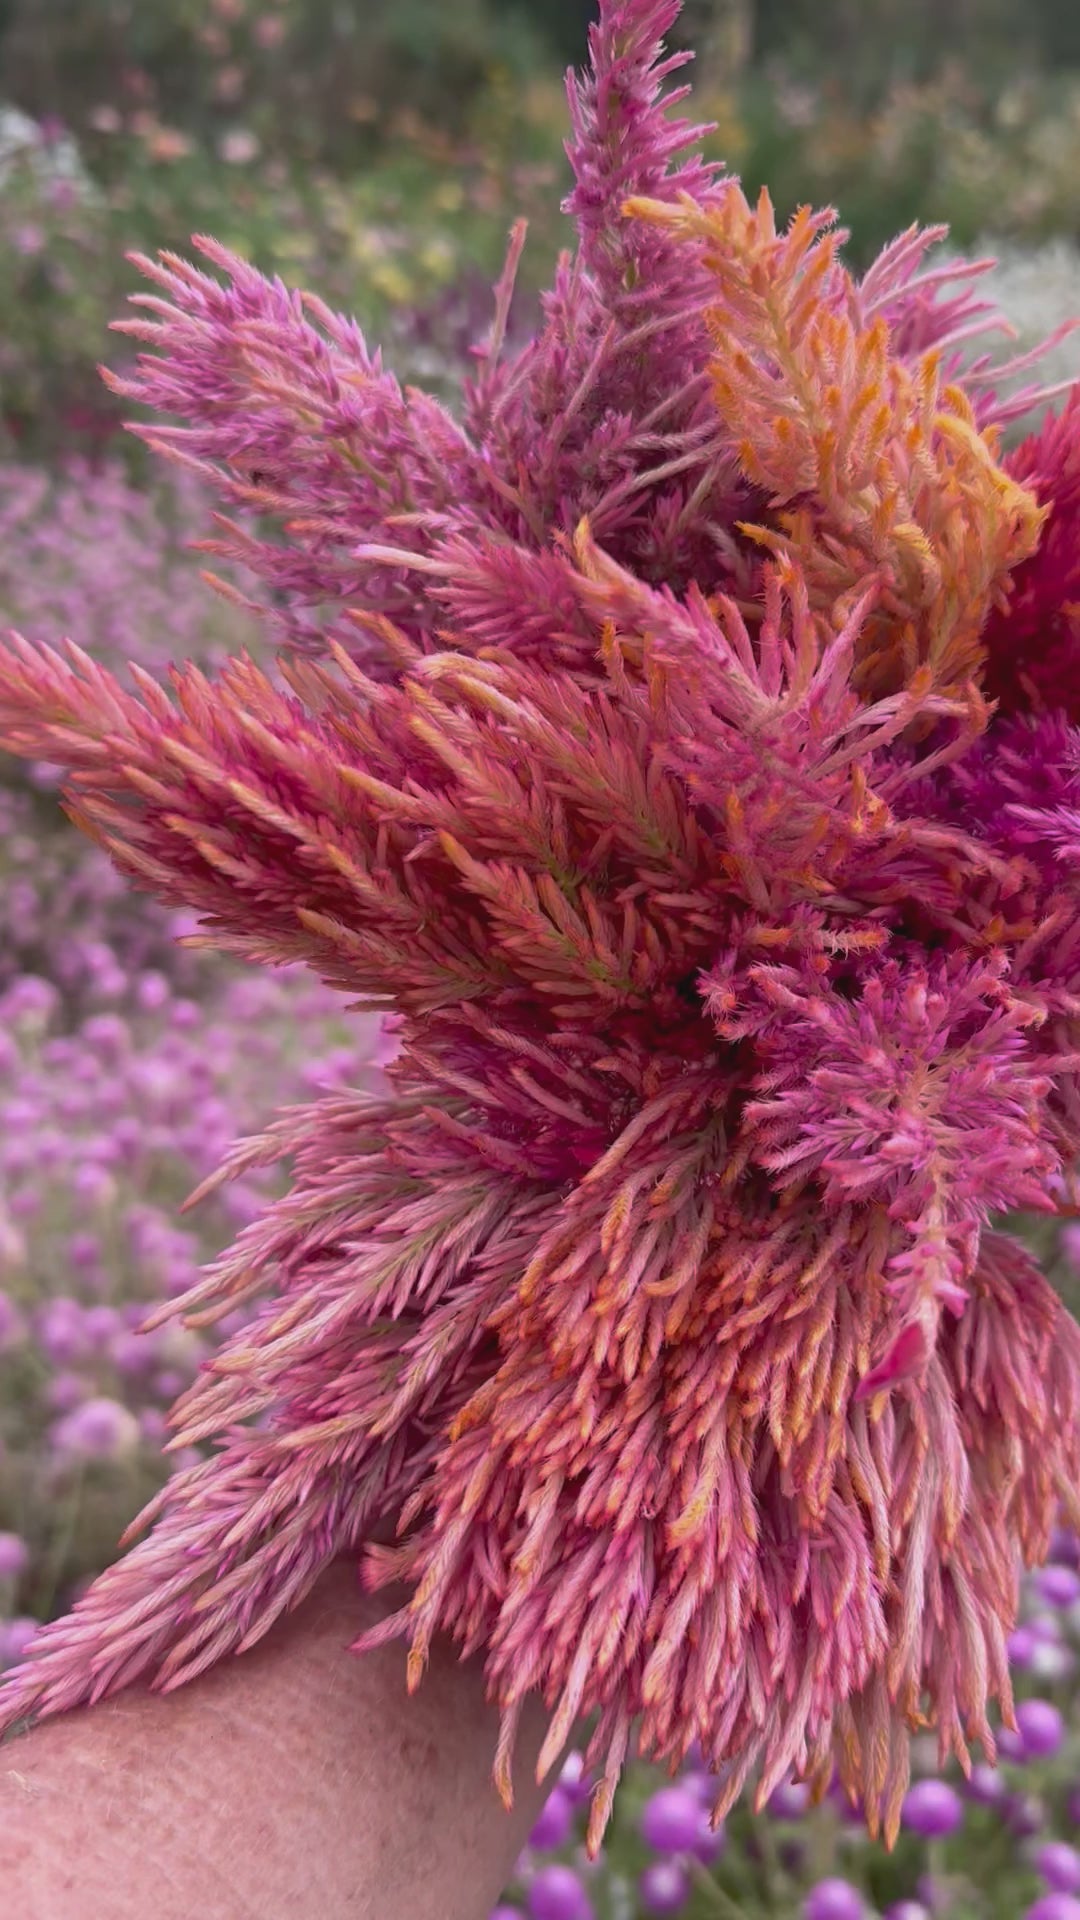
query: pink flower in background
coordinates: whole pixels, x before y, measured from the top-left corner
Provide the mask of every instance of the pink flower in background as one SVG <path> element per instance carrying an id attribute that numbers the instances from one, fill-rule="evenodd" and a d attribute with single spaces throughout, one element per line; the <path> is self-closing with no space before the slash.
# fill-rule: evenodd
<path id="1" fill-rule="evenodd" d="M 1059 1238 L 1062 1249 L 1070 1263 L 1077 1273 L 1080 1273 L 1080 1223 L 1071 1223 L 1062 1228 Z"/>
<path id="2" fill-rule="evenodd" d="M 137 1417 L 119 1402 L 106 1398 L 95 1398 L 84 1402 L 59 1421 L 53 1431 L 52 1440 L 58 1454 L 91 1459 L 116 1459 L 133 1452 L 139 1443 L 140 1433 Z"/>
<path id="3" fill-rule="evenodd" d="M 29 1555 L 25 1542 L 16 1534 L 9 1532 L 0 1532 L 0 1581 L 12 1581 L 22 1573 L 28 1563 Z"/>
<path id="4" fill-rule="evenodd" d="M 356 1554 L 369 1587 L 404 1583 L 404 1605 L 357 1648 L 403 1637 L 414 1688 L 436 1633 L 481 1656 L 501 1717 L 494 1772 L 505 1798 L 523 1699 L 540 1689 L 551 1716 L 542 1771 L 589 1714 L 595 1851 L 634 1732 L 644 1753 L 704 1763 L 721 1814 L 756 1768 L 759 1803 L 791 1776 L 841 1784 L 893 1838 L 909 1782 L 909 1736 L 928 1712 L 944 1754 L 995 1749 L 990 1702 L 1012 1715 L 1006 1651 L 1021 1564 L 1044 1557 L 1060 1499 L 1080 1518 L 1080 1334 L 1025 1247 L 993 1224 L 1002 1208 L 1057 1210 L 1080 1145 L 1080 927 L 1068 621 L 1067 484 L 1080 414 L 1070 407 L 1032 455 L 998 460 L 1002 421 L 988 355 L 965 375 L 959 346 L 994 323 L 965 270 L 925 265 L 934 235 L 909 230 L 856 281 L 828 213 L 801 212 L 786 231 L 694 151 L 698 129 L 669 117 L 673 0 L 606 0 L 570 97 L 577 252 L 560 260 L 536 338 L 507 347 L 520 226 L 459 416 L 395 381 L 352 323 L 200 239 L 211 273 L 166 254 L 126 328 L 146 349 L 119 392 L 184 424 L 139 429 L 250 517 L 220 522 L 212 550 L 253 573 L 284 658 L 277 682 L 249 656 L 120 681 L 85 652 L 13 639 L 0 653 L 0 742 L 67 770 L 66 807 L 130 881 L 195 917 L 189 940 L 269 965 L 305 964 L 354 1009 L 394 1014 L 396 1051 L 373 1090 L 326 1069 L 321 1091 L 230 1151 L 198 1195 L 290 1157 L 295 1180 L 172 1305 L 205 1324 L 277 1295 L 208 1359 L 171 1416 L 178 1468 L 126 1537 L 146 1535 L 40 1635 L 6 1689 L 0 1722 L 60 1710 L 140 1678 L 168 1688 L 254 1642 L 340 1552 Z M 1008 657 L 1013 609 L 1027 658 L 1055 645 L 997 712 L 986 691 Z M 75 1352 L 90 1323 L 61 1309 L 52 1337 Z"/>
<path id="5" fill-rule="evenodd" d="M 245 70 L 237 64 L 232 63 L 220 68 L 214 76 L 212 88 L 214 98 L 223 103 L 232 103 L 239 99 L 244 90 L 246 78 Z"/>
<path id="6" fill-rule="evenodd" d="M 157 125 L 147 138 L 147 150 L 151 158 L 166 163 L 175 161 L 188 155 L 192 150 L 192 141 L 177 129 Z"/>
<path id="7" fill-rule="evenodd" d="M 260 144 L 256 136 L 248 129 L 236 128 L 225 133 L 219 141 L 218 150 L 221 158 L 230 165 L 246 165 L 255 159 L 260 151 Z"/>
<path id="8" fill-rule="evenodd" d="M 282 45 L 287 35 L 288 27 L 286 20 L 281 15 L 265 14 L 258 17 L 253 23 L 252 31 L 257 44 L 265 50 L 271 50 Z"/>

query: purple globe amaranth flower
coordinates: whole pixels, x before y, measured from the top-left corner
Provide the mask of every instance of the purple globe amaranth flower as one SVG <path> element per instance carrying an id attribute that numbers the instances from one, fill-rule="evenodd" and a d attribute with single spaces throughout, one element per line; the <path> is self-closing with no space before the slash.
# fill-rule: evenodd
<path id="1" fill-rule="evenodd" d="M 691 1850 L 694 1858 L 703 1865 L 712 1866 L 725 1854 L 727 1846 L 727 1831 L 724 1822 L 720 1820 L 714 1827 L 710 1813 L 706 1809 Z"/>
<path id="2" fill-rule="evenodd" d="M 640 1816 L 639 1830 L 646 1845 L 661 1853 L 679 1853 L 693 1848 L 702 1828 L 703 1812 L 701 1801 L 687 1786 L 672 1786 L 659 1789 L 646 1803 Z"/>
<path id="3" fill-rule="evenodd" d="M 1051 1756 L 1059 1750 L 1065 1738 L 1065 1728 L 1061 1711 L 1051 1702 L 1039 1698 L 1022 1701 L 1016 1708 L 1017 1727 L 1026 1758 L 1043 1758 Z"/>
<path id="4" fill-rule="evenodd" d="M 857 1887 L 845 1880 L 838 1878 L 828 1878 L 817 1883 L 807 1894 L 802 1907 L 803 1920 L 866 1920 L 866 1905 Z"/>
<path id="5" fill-rule="evenodd" d="M 553 1850 L 565 1844 L 572 1830 L 574 1809 L 572 1800 L 557 1786 L 555 1791 L 549 1796 L 529 1836 L 528 1846 L 535 1851 Z"/>
<path id="6" fill-rule="evenodd" d="M 560 1771 L 558 1785 L 565 1797 L 576 1807 L 584 1804 L 591 1794 L 593 1782 L 585 1766 L 584 1754 L 576 1749 L 567 1754 Z"/>
<path id="7" fill-rule="evenodd" d="M 9 1531 L 2 1531 L 0 1535 L 0 1579 L 9 1581 L 17 1578 L 25 1569 L 29 1560 L 29 1551 L 25 1542 L 19 1535 Z"/>
<path id="8" fill-rule="evenodd" d="M 67 1413 L 92 1396 L 92 1383 L 83 1375 L 63 1369 L 52 1374 L 45 1383 L 43 1391 L 43 1401 L 50 1411 L 59 1414 Z"/>
<path id="9" fill-rule="evenodd" d="M 1034 1864 L 1050 1890 L 1071 1893 L 1080 1892 L 1080 1851 L 1064 1842 L 1055 1840 L 1045 1843 L 1034 1854 Z"/>
<path id="10" fill-rule="evenodd" d="M 786 1821 L 795 1821 L 803 1818 L 811 1805 L 811 1792 L 806 1782 L 781 1781 L 768 1800 L 765 1810 L 774 1817 Z"/>
<path id="11" fill-rule="evenodd" d="M 978 1804 L 989 1807 L 1000 1806 L 1008 1796 L 1008 1786 L 1000 1771 L 984 1762 L 979 1762 L 972 1766 L 971 1772 L 964 1785 L 964 1790 L 968 1798 Z"/>
<path id="12" fill-rule="evenodd" d="M 594 1909 L 579 1875 L 570 1867 L 556 1862 L 540 1868 L 532 1878 L 527 1891 L 527 1903 L 530 1920 L 594 1920 Z"/>
<path id="13" fill-rule="evenodd" d="M 1015 1794 L 1009 1796 L 1002 1809 L 1006 1825 L 1017 1839 L 1029 1839 L 1044 1831 L 1047 1821 L 1047 1808 L 1037 1795 L 1027 1794 Z"/>
<path id="14" fill-rule="evenodd" d="M 1052 1684 L 1068 1677 L 1076 1669 L 1077 1657 L 1071 1646 L 1061 1643 L 1040 1640 L 1036 1645 L 1031 1671 L 1038 1680 Z"/>
<path id="15" fill-rule="evenodd" d="M 1080 1597 L 1080 1573 L 1073 1566 L 1057 1565 L 1048 1565 L 1036 1574 L 1034 1584 L 1038 1597 L 1050 1606 L 1067 1607 L 1073 1605 Z"/>
<path id="16" fill-rule="evenodd" d="M 1067 1892 L 1061 1891 L 1052 1891 L 1043 1895 L 1031 1906 L 1026 1910 L 1021 1920 L 1080 1920 L 1080 1899 Z"/>
<path id="17" fill-rule="evenodd" d="M 45 1631 L 3 1694 L 0 1723 L 59 1710 L 137 1679 L 169 1687 L 257 1640 L 341 1552 L 408 1597 L 357 1649 L 404 1637 L 415 1688 L 436 1633 L 480 1654 L 501 1718 L 494 1773 L 505 1799 L 525 1694 L 552 1703 L 541 1778 L 589 1716 L 590 1850 L 598 1850 L 630 1744 L 677 1767 L 697 1740 L 723 1815 L 756 1769 L 759 1807 L 792 1772 L 823 1789 L 835 1765 L 873 1827 L 894 1838 L 909 1777 L 909 1732 L 927 1710 L 943 1756 L 993 1742 L 988 1704 L 1012 1711 L 1005 1638 L 1016 1617 L 1018 1565 L 1044 1561 L 1053 1525 L 1080 1521 L 1080 1333 L 1024 1246 L 989 1223 L 1012 1207 L 1061 1213 L 1080 1146 L 1079 740 L 1049 669 L 997 713 L 986 696 L 990 632 L 1003 658 L 1013 580 L 1053 525 L 1080 408 L 1032 466 L 999 464 L 994 367 L 956 357 L 993 316 L 959 273 L 925 265 L 934 233 L 905 233 L 856 281 L 827 214 L 802 213 L 778 235 L 771 206 L 690 155 L 695 130 L 667 118 L 663 45 L 676 0 L 603 0 L 587 76 L 571 84 L 576 252 L 561 261 L 535 340 L 505 351 L 520 228 L 460 418 L 386 374 L 354 325 L 201 241 L 222 279 L 164 255 L 133 330 L 147 348 L 124 392 L 187 424 L 140 429 L 281 537 L 228 523 L 217 550 L 254 573 L 285 657 L 278 680 L 243 653 L 213 678 L 191 662 L 162 685 L 135 664 L 133 693 L 84 651 L 13 640 L 0 651 L 0 745 L 65 769 L 67 808 L 130 880 L 191 917 L 185 939 L 271 965 L 305 964 L 358 1008 L 399 1018 L 387 1092 L 331 1085 L 231 1151 L 198 1194 L 291 1157 L 295 1182 L 161 1315 L 224 1318 L 263 1291 L 275 1294 L 181 1395 L 172 1444 L 188 1457 L 130 1531 L 153 1530 Z M 1028 578 L 1044 612 L 1062 570 Z M 204 1152 L 228 1129 L 197 1119 Z"/>
<path id="18" fill-rule="evenodd" d="M 711 1806 L 715 1800 L 720 1782 L 716 1776 L 705 1771 L 699 1767 L 684 1768 L 679 1772 L 678 1783 L 679 1788 L 692 1794 L 702 1805 Z"/>
<path id="19" fill-rule="evenodd" d="M 915 1783 L 906 1794 L 901 1811 L 902 1825 L 923 1838 L 941 1838 L 955 1832 L 963 1822 L 964 1803 L 954 1789 L 943 1780 L 925 1779 Z"/>
<path id="20" fill-rule="evenodd" d="M 118 1402 L 104 1395 L 84 1401 L 56 1424 L 52 1431 L 53 1443 L 59 1454 L 88 1459 L 119 1459 L 136 1450 L 140 1436 L 137 1416 Z"/>
<path id="21" fill-rule="evenodd" d="M 1006 1648 L 1010 1665 L 1020 1671 L 1025 1672 L 1031 1669 L 1034 1661 L 1037 1644 L 1037 1639 L 1027 1626 L 1018 1626 L 1007 1636 Z"/>
<path id="22" fill-rule="evenodd" d="M 84 1357 L 89 1346 L 85 1323 L 84 1310 L 78 1300 L 65 1296 L 55 1296 L 42 1307 L 35 1319 L 35 1329 L 41 1348 L 51 1362 L 61 1364 Z"/>
<path id="23" fill-rule="evenodd" d="M 658 1916 L 671 1916 L 681 1913 L 689 1901 L 692 1885 L 688 1871 L 680 1862 L 673 1860 L 655 1861 L 644 1868 L 638 1880 L 638 1898 L 643 1914 Z"/>
<path id="24" fill-rule="evenodd" d="M 1022 1736 L 1018 1730 L 1003 1728 L 998 1731 L 996 1741 L 998 1757 L 1015 1765 L 1025 1765 L 1030 1757 Z"/>
<path id="25" fill-rule="evenodd" d="M 1054 1528 L 1050 1542 L 1049 1558 L 1054 1564 L 1065 1565 L 1075 1568 L 1080 1567 L 1080 1537 L 1071 1529 L 1059 1526 Z M 1063 1229 L 1060 1239 L 1064 1240 L 1066 1230 Z"/>
<path id="26" fill-rule="evenodd" d="M 40 1630 L 40 1621 L 28 1616 L 23 1616 L 4 1622 L 0 1620 L 0 1666 L 17 1663 L 21 1660 L 27 1648 Z"/>

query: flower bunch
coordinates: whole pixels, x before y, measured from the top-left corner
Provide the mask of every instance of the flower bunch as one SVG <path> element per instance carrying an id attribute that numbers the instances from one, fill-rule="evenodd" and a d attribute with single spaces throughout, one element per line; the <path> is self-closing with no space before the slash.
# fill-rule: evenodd
<path id="1" fill-rule="evenodd" d="M 1080 1796 L 1077 1780 L 1077 1646 L 1080 1630 L 1080 1537 L 1059 1527 L 1050 1544 L 1050 1563 L 1022 1583 L 1022 1622 L 1008 1638 L 1008 1656 L 1018 1695 L 1016 1731 L 1000 1736 L 998 1767 L 977 1764 L 965 1781 L 953 1764 L 939 1772 L 932 1736 L 913 1740 L 913 1780 L 901 1807 L 899 1843 L 888 1858 L 867 1843 L 862 1813 L 835 1779 L 816 1807 L 805 1782 L 783 1780 L 758 1810 L 741 1803 L 718 1828 L 708 1822 L 716 1785 L 695 1746 L 673 1781 L 639 1763 L 625 1774 L 602 1849 L 590 1860 L 581 1842 L 592 1782 L 580 1749 L 570 1751 L 490 1920 L 593 1920 L 598 1912 L 670 1917 L 729 1909 L 752 1920 L 872 1920 L 930 1920 L 933 1914 L 961 1911 L 973 1920 L 1080 1920 L 1080 1855 L 1074 1843 Z"/>
<path id="2" fill-rule="evenodd" d="M 226 281 L 166 255 L 129 330 L 148 347 L 124 392 L 184 421 L 145 433 L 262 520 L 257 534 L 223 515 L 212 547 L 273 589 L 283 685 L 243 654 L 211 678 L 194 664 L 170 668 L 171 693 L 135 664 L 132 693 L 83 653 L 12 640 L 0 656 L 0 740 L 67 768 L 66 807 L 134 883 L 201 916 L 200 942 L 267 963 L 304 962 L 360 1009 L 396 1011 L 402 1039 L 387 1098 L 348 1090 L 292 1111 L 230 1153 L 201 1192 L 290 1153 L 294 1188 L 245 1229 L 178 1304 L 196 1326 L 270 1295 L 176 1403 L 174 1447 L 215 1440 L 216 1453 L 174 1476 L 141 1517 L 153 1530 L 39 1638 L 9 1684 L 0 1719 L 60 1710 L 143 1678 L 168 1689 L 256 1641 L 341 1552 L 361 1557 L 368 1584 L 406 1583 L 408 1602 L 357 1646 L 404 1636 L 413 1687 L 437 1632 L 482 1655 L 502 1721 L 494 1772 L 506 1797 L 522 1700 L 539 1690 L 551 1714 L 542 1775 L 586 1715 L 595 1849 L 631 1742 L 676 1764 L 698 1740 L 722 1816 L 754 1769 L 761 1802 L 791 1770 L 823 1790 L 834 1769 L 891 1838 L 908 1788 L 910 1730 L 934 1724 L 943 1756 L 994 1743 L 987 1703 L 1012 1716 L 1006 1647 L 1022 1562 L 1044 1557 L 1060 1499 L 1075 1506 L 1080 1453 L 1080 1334 L 1025 1247 L 996 1224 L 1006 1209 L 1061 1210 L 1080 1143 L 1077 741 L 1068 694 L 1075 406 L 1002 461 L 999 430 L 1036 396 L 998 388 L 1017 368 L 965 354 L 993 322 L 966 269 L 926 264 L 932 233 L 905 233 L 856 281 L 825 215 L 800 214 L 786 233 L 692 151 L 698 130 L 668 118 L 672 0 L 606 0 L 585 77 L 570 82 L 577 252 L 561 259 L 536 338 L 504 351 L 520 228 L 461 415 L 395 382 L 350 323 L 200 242 Z M 1017 672 L 1010 607 L 1029 657 Z"/>

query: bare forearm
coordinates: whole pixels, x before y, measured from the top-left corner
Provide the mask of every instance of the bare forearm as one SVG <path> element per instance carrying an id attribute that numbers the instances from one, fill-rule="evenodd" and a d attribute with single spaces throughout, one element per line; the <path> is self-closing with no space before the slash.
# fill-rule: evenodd
<path id="1" fill-rule="evenodd" d="M 451 1648 L 437 1647 L 418 1695 L 406 1698 L 402 1645 L 359 1656 L 346 1652 L 348 1641 L 393 1603 L 359 1594 L 354 1570 L 343 1566 L 333 1569 L 306 1607 L 253 1651 L 166 1698 L 132 1690 L 110 1704 L 68 1715 L 0 1748 L 0 1906 L 27 1920 L 223 1920 L 422 1920 L 484 1920 L 545 1797 L 532 1777 L 545 1723 L 538 1706 L 524 1717 L 515 1772 L 515 1809 L 507 1816 L 490 1781 L 498 1717 L 485 1703 L 478 1664 L 459 1665 Z"/>

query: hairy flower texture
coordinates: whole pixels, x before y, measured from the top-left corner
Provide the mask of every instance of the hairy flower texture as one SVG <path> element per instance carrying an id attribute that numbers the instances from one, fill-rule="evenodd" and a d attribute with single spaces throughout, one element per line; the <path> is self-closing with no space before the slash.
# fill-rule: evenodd
<path id="1" fill-rule="evenodd" d="M 1058 416 L 1048 415 L 1040 431 L 1028 437 L 1004 462 L 1011 476 L 1038 496 L 1048 517 L 1037 551 L 1017 569 L 1009 607 L 996 612 L 988 623 L 984 644 L 987 655 L 986 688 L 1003 712 L 1017 709 L 1062 710 L 1073 720 L 1080 719 L 1080 407 L 1080 395 L 1073 394 Z"/>
<path id="2" fill-rule="evenodd" d="M 933 348 L 941 354 L 940 377 L 944 383 L 959 381 L 971 402 L 978 427 L 1004 427 L 1031 414 L 1037 406 L 1070 391 L 1071 379 L 1039 384 L 1021 380 L 1080 326 L 1080 316 L 1064 319 L 1047 337 L 1003 362 L 992 349 L 971 360 L 968 350 L 972 342 L 994 334 L 1015 340 L 1018 331 L 992 301 L 981 298 L 978 282 L 1002 267 L 994 257 L 971 260 L 949 259 L 937 265 L 923 265 L 928 250 L 948 236 L 944 225 L 922 229 L 913 226 L 888 244 L 857 285 L 853 310 L 864 326 L 882 314 L 888 322 L 893 352 L 911 364 Z"/>
<path id="3" fill-rule="evenodd" d="M 208 550 L 251 569 L 279 602 L 273 622 L 280 643 L 319 655 L 334 638 L 381 677 L 440 645 L 439 632 L 452 622 L 460 645 L 503 644 L 588 667 L 592 640 L 575 609 L 558 544 L 585 514 L 605 550 L 656 583 L 752 592 L 759 554 L 738 523 L 763 518 L 768 497 L 740 471 L 738 447 L 718 419 L 710 386 L 710 337 L 705 312 L 717 292 L 697 236 L 622 215 L 633 196 L 674 204 L 688 194 L 702 211 L 732 205 L 730 184 L 693 151 L 702 128 L 667 117 L 686 89 L 663 93 L 664 80 L 687 56 L 663 57 L 662 39 L 679 12 L 679 0 L 606 0 L 590 33 L 591 71 L 569 81 L 575 185 L 565 205 L 579 231 L 577 250 L 560 258 L 538 335 L 513 356 L 503 351 L 524 226 L 516 228 L 478 374 L 465 382 L 460 420 L 415 388 L 404 392 L 353 322 L 261 275 L 211 239 L 194 242 L 225 283 L 169 253 L 137 262 L 156 287 L 117 328 L 150 346 L 130 377 L 104 376 L 117 392 L 182 421 L 137 429 L 154 447 L 200 472 L 245 519 L 224 518 Z M 885 323 L 911 379 L 932 347 L 954 373 L 966 342 L 1008 325 L 970 285 L 993 261 L 926 267 L 926 252 L 946 229 L 910 230 L 885 251 L 854 291 L 860 328 Z M 962 375 L 981 429 L 1032 408 L 1038 387 L 1000 401 L 993 382 L 1019 369 L 986 353 Z M 836 269 L 831 305 L 851 282 Z"/>
<path id="4" fill-rule="evenodd" d="M 981 634 L 991 607 L 1002 603 L 1011 568 L 1034 552 L 1043 516 L 1034 497 L 997 465 L 994 430 L 978 431 L 972 406 L 959 384 L 940 390 L 938 347 L 909 365 L 895 352 L 886 315 L 860 325 L 854 285 L 839 264 L 832 214 L 800 209 L 785 234 L 779 236 L 766 189 L 753 208 L 733 182 L 705 209 L 685 197 L 676 204 L 631 200 L 626 211 L 702 242 L 719 297 L 707 312 L 714 348 L 711 387 L 748 479 L 764 492 L 780 527 L 755 530 L 763 545 L 797 559 L 819 605 L 873 576 L 883 585 L 877 609 L 865 630 L 856 684 L 869 689 L 896 689 L 927 665 L 934 685 L 954 692 L 973 676 L 981 661 Z"/>
<path id="5" fill-rule="evenodd" d="M 217 674 L 173 666 L 168 690 L 133 664 L 133 692 L 82 653 L 12 640 L 0 653 L 0 743 L 67 769 L 66 806 L 133 883 L 201 917 L 199 941 L 263 963 L 304 962 L 358 1008 L 395 1011 L 401 1026 L 389 1097 L 335 1091 L 240 1144 L 202 1190 L 291 1156 L 293 1190 L 245 1228 L 179 1304 L 196 1327 L 254 1305 L 174 1409 L 175 1446 L 215 1443 L 142 1514 L 129 1552 L 38 1638 L 2 1695 L 0 1725 L 100 1697 L 137 1678 L 167 1689 L 254 1642 L 340 1552 L 356 1555 L 371 1586 L 403 1581 L 408 1602 L 357 1647 L 404 1637 L 413 1687 L 437 1633 L 480 1655 L 502 1719 L 494 1772 L 506 1798 L 522 1701 L 538 1690 L 552 1716 L 540 1774 L 589 1714 L 595 1850 L 629 1745 L 677 1763 L 696 1739 L 719 1779 L 718 1812 L 755 1772 L 759 1802 L 791 1770 L 825 1788 L 835 1762 L 874 1826 L 896 1834 L 913 1727 L 935 1724 L 943 1753 L 993 1745 L 990 1705 L 1012 1716 L 1005 1648 L 1021 1566 L 1044 1556 L 1060 1498 L 1080 1518 L 1080 1334 L 1030 1255 L 996 1218 L 1013 1206 L 1058 1211 L 1080 1146 L 1080 920 L 1069 832 L 1077 736 L 1047 682 L 1041 708 L 997 715 L 982 686 L 989 621 L 1008 633 L 1009 575 L 1039 563 L 1045 477 L 1071 460 L 998 466 L 993 395 L 934 368 L 985 321 L 962 273 L 934 280 L 920 235 L 904 235 L 855 287 L 819 217 L 801 214 L 786 235 L 683 152 L 659 90 L 673 0 L 608 0 L 592 37 L 593 72 L 571 88 L 578 252 L 561 263 L 540 334 L 515 360 L 501 356 L 513 274 L 499 285 L 494 333 L 459 420 L 384 375 L 353 329 L 211 249 L 230 286 L 169 260 L 136 394 L 191 423 L 153 436 L 212 476 L 234 503 L 281 514 L 281 541 L 227 538 L 280 593 L 294 646 L 278 684 L 244 655 Z"/>
<path id="6" fill-rule="evenodd" d="M 1057 709 L 1003 715 L 963 758 L 953 761 L 942 776 L 914 782 L 905 798 L 906 807 L 976 833 L 1009 860 L 1019 857 L 1036 868 L 1044 885 L 1053 887 L 1069 867 L 1080 867 L 1080 735 L 1065 710 Z"/>

